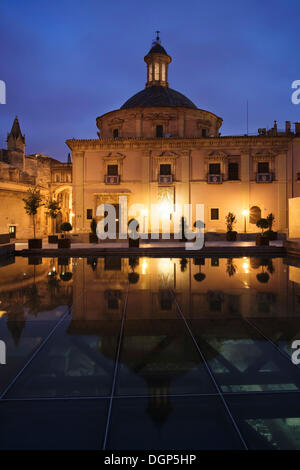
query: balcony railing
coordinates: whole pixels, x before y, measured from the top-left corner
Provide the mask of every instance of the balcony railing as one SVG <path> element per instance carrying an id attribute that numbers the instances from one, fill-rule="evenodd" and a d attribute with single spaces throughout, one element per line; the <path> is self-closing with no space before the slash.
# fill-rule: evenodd
<path id="1" fill-rule="evenodd" d="M 257 173 L 256 176 L 256 182 L 259 183 L 271 183 L 273 180 L 273 173 L 269 172 L 267 173 Z"/>
<path id="2" fill-rule="evenodd" d="M 120 175 L 105 175 L 105 184 L 119 184 L 120 182 Z"/>
<path id="3" fill-rule="evenodd" d="M 170 173 L 170 175 L 163 175 L 159 174 L 158 176 L 158 180 L 159 184 L 171 184 L 173 181 L 173 177 Z"/>
<path id="4" fill-rule="evenodd" d="M 210 172 L 207 176 L 207 183 L 212 184 L 221 184 L 222 182 L 222 175 L 220 174 L 210 174 Z"/>

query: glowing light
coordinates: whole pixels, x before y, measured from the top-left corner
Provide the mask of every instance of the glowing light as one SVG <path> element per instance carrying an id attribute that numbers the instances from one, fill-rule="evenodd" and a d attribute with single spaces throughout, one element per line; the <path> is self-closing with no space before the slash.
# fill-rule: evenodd
<path id="1" fill-rule="evenodd" d="M 249 214 L 249 210 L 244 209 L 242 213 L 243 213 L 244 216 L 248 216 Z"/>
<path id="2" fill-rule="evenodd" d="M 7 311 L 3 310 L 0 310 L 0 318 L 6 314 L 7 314 Z"/>
<path id="3" fill-rule="evenodd" d="M 172 211 L 171 206 L 168 202 L 162 202 L 160 205 L 160 213 L 162 218 L 165 219 L 169 219 L 171 211 Z"/>
<path id="4" fill-rule="evenodd" d="M 144 276 L 147 272 L 148 264 L 145 258 L 142 263 L 142 273 Z"/>

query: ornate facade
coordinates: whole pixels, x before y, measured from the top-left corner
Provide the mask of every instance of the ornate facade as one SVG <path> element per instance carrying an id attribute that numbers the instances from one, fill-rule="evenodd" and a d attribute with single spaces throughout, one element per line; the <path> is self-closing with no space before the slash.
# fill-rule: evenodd
<path id="1" fill-rule="evenodd" d="M 0 149 L 0 233 L 5 233 L 10 232 L 12 238 L 24 239 L 28 238 L 32 238 L 32 223 L 31 219 L 25 212 L 23 199 L 28 188 L 36 187 L 40 190 L 44 200 L 51 195 L 61 200 L 61 211 L 57 220 L 57 229 L 62 221 L 68 221 L 71 219 L 72 197 L 72 166 L 70 156 L 67 163 L 63 163 L 48 156 L 40 154 L 25 155 L 25 136 L 22 134 L 18 118 L 15 118 L 12 128 L 7 138 L 7 149 Z M 45 208 L 43 206 L 38 210 L 37 221 L 37 230 L 38 236 L 45 236 L 52 231 L 51 221 L 47 216 Z"/>
<path id="2" fill-rule="evenodd" d="M 117 206 L 119 195 L 127 195 L 129 204 L 138 203 L 144 204 L 149 210 L 137 216 L 143 224 L 146 218 L 150 222 L 150 203 L 167 204 L 205 204 L 205 230 L 211 232 L 226 232 L 225 217 L 229 211 L 234 212 L 238 220 L 236 228 L 239 232 L 257 232 L 256 221 L 272 212 L 275 216 L 275 229 L 286 233 L 288 225 L 288 198 L 300 196 L 300 123 L 296 123 L 293 131 L 288 120 L 283 131 L 278 130 L 276 120 L 271 130 L 260 129 L 256 136 L 221 136 L 220 129 L 223 120 L 212 112 L 200 109 L 185 96 L 169 87 L 169 76 L 168 69 L 171 58 L 157 39 L 144 59 L 147 65 L 147 81 L 144 89 L 132 97 L 119 109 L 105 114 L 97 118 L 98 138 L 89 140 L 66 140 L 73 157 L 73 225 L 77 233 L 90 231 L 90 218 L 95 217 L 97 205 L 102 202 L 109 202 Z M 245 211 L 249 212 L 245 219 Z"/>

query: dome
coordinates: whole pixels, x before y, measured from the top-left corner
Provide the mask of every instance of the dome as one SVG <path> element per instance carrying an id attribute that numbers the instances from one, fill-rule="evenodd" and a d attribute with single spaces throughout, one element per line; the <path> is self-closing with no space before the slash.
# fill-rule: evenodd
<path id="1" fill-rule="evenodd" d="M 155 43 L 150 50 L 148 54 L 153 54 L 151 53 L 159 54 L 168 55 L 166 51 L 161 45 L 162 44 L 156 43 Z"/>
<path id="2" fill-rule="evenodd" d="M 197 109 L 196 105 L 185 96 L 179 92 L 172 89 L 168 87 L 162 86 L 150 86 L 141 91 L 134 95 L 125 102 L 121 108 L 121 109 L 125 109 L 137 107 L 150 107 L 154 106 L 161 107 L 185 107 L 195 109 Z"/>

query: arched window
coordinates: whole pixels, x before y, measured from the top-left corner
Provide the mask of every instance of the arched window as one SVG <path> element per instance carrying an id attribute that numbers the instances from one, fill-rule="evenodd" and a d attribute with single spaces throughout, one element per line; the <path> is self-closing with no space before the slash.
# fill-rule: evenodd
<path id="1" fill-rule="evenodd" d="M 149 81 L 152 81 L 153 78 L 152 73 L 152 64 L 150 64 L 149 67 Z"/>
<path id="2" fill-rule="evenodd" d="M 166 81 L 165 65 L 164 62 L 161 66 L 162 77 L 162 81 Z"/>
<path id="3" fill-rule="evenodd" d="M 154 80 L 158 81 L 159 79 L 159 63 L 155 63 L 154 66 Z"/>
<path id="4" fill-rule="evenodd" d="M 257 222 L 261 217 L 261 209 L 257 206 L 253 206 L 250 208 L 249 215 L 249 223 L 251 224 L 255 224 L 255 226 Z"/>

